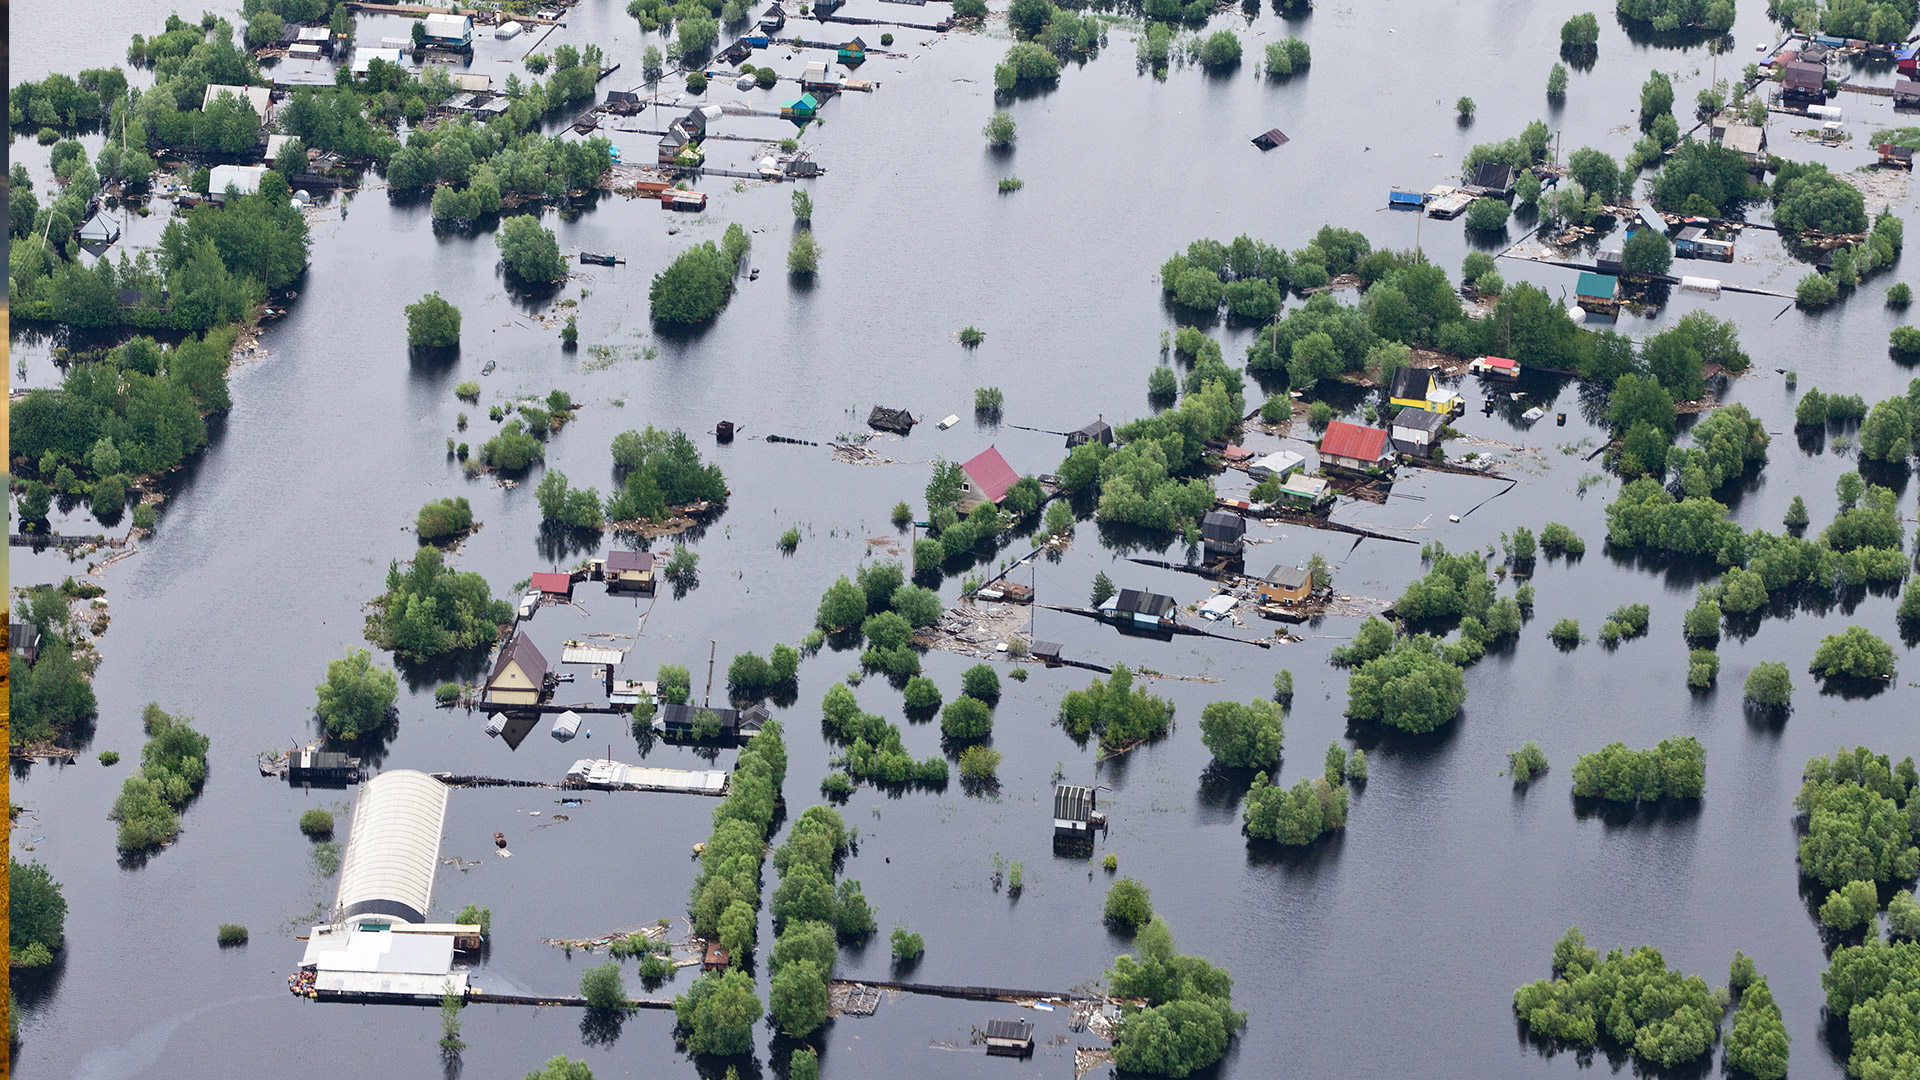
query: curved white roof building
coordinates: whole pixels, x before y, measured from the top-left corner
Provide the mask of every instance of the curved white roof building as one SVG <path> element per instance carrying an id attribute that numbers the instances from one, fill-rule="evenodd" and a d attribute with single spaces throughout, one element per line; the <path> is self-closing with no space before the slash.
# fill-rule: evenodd
<path id="1" fill-rule="evenodd" d="M 448 795 L 445 785 L 426 773 L 414 770 L 398 770 L 378 775 L 361 786 L 341 864 L 336 908 L 347 922 L 358 922 L 377 917 L 416 923 L 425 922 L 438 863 L 438 854 Z"/>

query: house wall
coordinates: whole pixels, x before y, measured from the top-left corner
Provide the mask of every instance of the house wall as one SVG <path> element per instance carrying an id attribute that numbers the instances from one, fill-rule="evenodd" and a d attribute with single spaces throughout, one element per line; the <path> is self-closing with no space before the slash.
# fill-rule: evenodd
<path id="1" fill-rule="evenodd" d="M 1259 593 L 1263 602 L 1294 601 L 1305 599 L 1309 594 L 1308 584 L 1304 584 L 1296 589 L 1290 589 L 1271 582 L 1262 582 L 1259 586 Z"/>
<path id="2" fill-rule="evenodd" d="M 498 704 L 520 704 L 529 705 L 538 704 L 540 688 L 535 687 L 517 663 L 510 661 L 497 678 L 488 687 L 488 701 Z"/>

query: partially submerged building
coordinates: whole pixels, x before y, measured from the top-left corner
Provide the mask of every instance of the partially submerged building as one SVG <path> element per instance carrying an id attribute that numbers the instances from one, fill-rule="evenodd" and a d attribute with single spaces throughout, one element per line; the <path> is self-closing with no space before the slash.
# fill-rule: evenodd
<path id="1" fill-rule="evenodd" d="M 987 1053 L 991 1055 L 1014 1056 L 1025 1056 L 1034 1050 L 1033 1024 L 1022 1020 L 1012 1019 L 990 1019 L 987 1024 L 985 1035 Z"/>
<path id="2" fill-rule="evenodd" d="M 1098 813 L 1096 790 L 1088 786 L 1056 784 L 1054 794 L 1054 826 L 1056 835 L 1089 838 L 1093 829 L 1105 827 L 1105 816 Z"/>
<path id="3" fill-rule="evenodd" d="M 1169 630 L 1176 625 L 1178 606 L 1171 597 L 1139 590 L 1123 589 L 1100 606 L 1100 615 L 1124 628 L 1142 629 L 1156 632 Z"/>
<path id="4" fill-rule="evenodd" d="M 1303 466 L 1305 461 L 1304 456 L 1292 451 L 1279 451 L 1247 463 L 1248 475 L 1257 481 L 1261 481 L 1273 476 L 1278 476 L 1283 480 Z"/>
<path id="5" fill-rule="evenodd" d="M 609 588 L 630 588 L 644 591 L 653 589 L 655 583 L 655 557 L 653 553 L 618 550 L 608 553 L 605 562 L 605 576 Z"/>
<path id="6" fill-rule="evenodd" d="M 1689 226 L 1682 229 L 1674 239 L 1675 256 L 1682 258 L 1705 259 L 1727 262 L 1732 262 L 1734 254 L 1734 241 L 1719 239 L 1708 236 L 1706 228 L 1699 226 Z"/>
<path id="7" fill-rule="evenodd" d="M 669 737 L 690 738 L 700 737 L 699 731 L 701 714 L 712 714 L 718 737 L 747 738 L 757 735 L 771 716 L 764 704 L 757 704 L 744 710 L 722 707 L 669 703 L 660 707 L 659 716 L 663 730 Z"/>
<path id="8" fill-rule="evenodd" d="M 1245 519 L 1241 515 L 1222 510 L 1213 510 L 1204 515 L 1201 524 L 1201 532 L 1203 539 L 1203 557 L 1207 559 L 1225 558 L 1230 559 L 1239 557 L 1243 549 L 1245 532 L 1247 527 Z"/>
<path id="9" fill-rule="evenodd" d="M 1520 366 L 1517 361 L 1510 358 L 1490 356 L 1483 356 L 1469 363 L 1469 371 L 1474 374 L 1507 379 L 1517 379 L 1520 372 Z"/>
<path id="10" fill-rule="evenodd" d="M 548 662 L 524 632 L 516 632 L 511 642 L 502 648 L 486 684 L 486 696 L 488 704 L 532 706 L 540 704 L 545 695 L 550 671 Z"/>
<path id="11" fill-rule="evenodd" d="M 567 572 L 534 572 L 530 579 L 530 588 L 542 596 L 563 600 L 570 599 L 572 586 L 572 576 Z"/>
<path id="12" fill-rule="evenodd" d="M 1389 404 L 1425 410 L 1447 415 L 1464 412 L 1465 402 L 1458 392 L 1439 383 L 1431 369 L 1410 367 L 1394 370 L 1389 391 Z"/>
<path id="13" fill-rule="evenodd" d="M 1827 67 L 1823 64 L 1797 59 L 1786 62 L 1781 81 L 1781 95 L 1788 103 L 1818 103 L 1825 100 L 1825 84 L 1827 77 Z"/>
<path id="14" fill-rule="evenodd" d="M 1383 429 L 1334 421 L 1328 425 L 1320 444 L 1319 453 L 1323 465 L 1363 472 L 1378 467 L 1390 459 L 1392 452 L 1389 439 L 1389 432 Z"/>
<path id="15" fill-rule="evenodd" d="M 1723 146 L 1741 153 L 1750 166 L 1765 167 L 1768 158 L 1766 133 L 1764 127 L 1740 122 L 1731 122 L 1726 125 L 1722 141 Z"/>
<path id="16" fill-rule="evenodd" d="M 209 84 L 204 93 L 202 107 L 203 111 L 221 96 L 232 96 L 248 104 L 254 110 L 260 126 L 266 126 L 272 115 L 272 88 L 223 84 Z"/>
<path id="17" fill-rule="evenodd" d="M 424 36 L 422 43 L 427 46 L 465 52 L 472 51 L 473 25 L 470 16 L 440 13 L 426 15 L 424 22 Z"/>
<path id="18" fill-rule="evenodd" d="M 1333 501 L 1335 495 L 1328 480 L 1320 476 L 1311 476 L 1295 471 L 1280 482 L 1273 501 L 1274 505 L 1312 512 L 1317 511 Z"/>
<path id="19" fill-rule="evenodd" d="M 1276 566 L 1254 585 L 1262 603 L 1289 603 L 1307 599 L 1311 592 L 1311 573 L 1305 567 Z"/>
<path id="20" fill-rule="evenodd" d="M 40 649 L 41 633 L 38 625 L 30 622 L 10 621 L 9 651 L 13 661 L 24 665 L 30 666 L 37 661 Z"/>
<path id="21" fill-rule="evenodd" d="M 1400 453 L 1423 458 L 1431 457 L 1441 444 L 1446 418 L 1436 413 L 1410 408 L 1402 408 L 1391 421 L 1390 436 L 1394 449 Z"/>
<path id="22" fill-rule="evenodd" d="M 1019 477 L 994 446 L 990 447 L 963 464 L 962 469 L 966 485 L 959 504 L 964 513 L 983 503 L 1000 504 Z"/>
<path id="23" fill-rule="evenodd" d="M 1620 294 L 1619 279 L 1615 276 L 1583 271 L 1577 280 L 1575 289 L 1577 306 L 1585 311 L 1611 316 L 1618 312 L 1620 305 Z"/>
<path id="24" fill-rule="evenodd" d="M 426 923 L 438 862 L 449 789 L 432 775 L 415 770 L 397 770 L 379 774 L 360 787 L 340 864 L 334 919 L 350 924 L 403 922 Z"/>
<path id="25" fill-rule="evenodd" d="M 214 166 L 209 172 L 209 183 L 208 196 L 212 201 L 223 202 L 230 189 L 238 195 L 246 195 L 255 193 L 268 170 L 266 166 L 249 166 L 224 164 Z"/>
<path id="26" fill-rule="evenodd" d="M 1096 443 L 1107 446 L 1112 446 L 1114 442 L 1114 433 L 1112 427 L 1099 418 L 1066 436 L 1066 448 L 1071 449 L 1087 443 Z"/>

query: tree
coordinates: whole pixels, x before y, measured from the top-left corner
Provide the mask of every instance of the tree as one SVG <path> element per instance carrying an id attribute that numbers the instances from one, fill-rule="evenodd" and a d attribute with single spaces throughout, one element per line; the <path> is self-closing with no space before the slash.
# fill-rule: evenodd
<path id="1" fill-rule="evenodd" d="M 1818 307 L 1833 303 L 1838 299 L 1838 286 L 1827 276 L 1821 274 L 1817 271 L 1811 271 L 1797 283 L 1795 295 L 1797 303 L 1806 307 Z"/>
<path id="2" fill-rule="evenodd" d="M 1867 231 L 1868 225 L 1863 195 L 1860 189 L 1829 173 L 1823 165 L 1793 163 L 1779 170 L 1773 183 L 1774 221 L 1784 231 L 1793 232 L 1813 230 L 1829 233 L 1855 233 Z"/>
<path id="3" fill-rule="evenodd" d="M 1759 1080 L 1781 1080 L 1787 1073 L 1789 1039 L 1778 1008 L 1763 977 L 1742 990 L 1731 1030 L 1727 1038 L 1726 1065 Z"/>
<path id="4" fill-rule="evenodd" d="M 1891 680 L 1895 672 L 1892 648 L 1881 638 L 1861 626 L 1849 626 L 1844 633 L 1824 637 L 1808 670 L 1823 678 L 1843 677 L 1860 679 Z"/>
<path id="5" fill-rule="evenodd" d="M 920 933 L 907 931 L 904 927 L 895 926 L 890 938 L 892 958 L 898 963 L 914 959 L 924 954 L 924 943 Z"/>
<path id="6" fill-rule="evenodd" d="M 731 1056 L 750 1052 L 753 1044 L 753 1029 L 763 1015 L 763 1006 L 755 994 L 752 978 L 737 968 L 711 973 L 696 980 L 688 992 L 677 996 L 674 1001 L 674 1012 L 685 1046 L 696 1055 Z"/>
<path id="7" fill-rule="evenodd" d="M 592 1072 L 586 1062 L 567 1058 L 563 1056 L 555 1056 L 548 1061 L 545 1066 L 529 1074 L 525 1080 L 594 1080 Z"/>
<path id="8" fill-rule="evenodd" d="M 981 131 L 990 146 L 997 148 L 1004 148 L 1012 145 L 1017 139 L 1016 123 L 1009 113 L 1002 111 L 995 111 Z"/>
<path id="9" fill-rule="evenodd" d="M 1414 733 L 1431 731 L 1452 720 L 1466 701 L 1467 693 L 1461 668 L 1442 659 L 1431 639 L 1422 636 L 1398 640 L 1388 653 L 1360 664 L 1349 677 L 1349 700 L 1345 715 L 1354 720 L 1376 720 Z"/>
<path id="10" fill-rule="evenodd" d="M 993 717 L 991 707 L 977 698 L 962 696 L 947 703 L 942 711 L 941 724 L 942 734 L 949 739 L 964 740 L 985 738 L 991 733 Z"/>
<path id="11" fill-rule="evenodd" d="M 417 302 L 405 307 L 408 323 L 408 344 L 415 347 L 451 347 L 459 345 L 461 314 L 456 306 L 441 298 L 437 291 L 426 294 Z"/>
<path id="12" fill-rule="evenodd" d="M 1549 765 L 1545 752 L 1536 742 L 1528 741 L 1519 749 L 1508 753 L 1509 772 L 1517 786 L 1529 783 L 1532 778 L 1546 771 Z"/>
<path id="13" fill-rule="evenodd" d="M 464 1049 L 466 1044 L 459 1036 L 462 1025 L 460 1014 L 465 999 L 449 984 L 441 999 L 441 1019 L 442 1035 L 438 1043 L 444 1054 L 453 1055 Z"/>
<path id="14" fill-rule="evenodd" d="M 806 276 L 816 273 L 823 249 L 818 243 L 811 229 L 800 229 L 795 232 L 791 241 L 787 261 L 790 274 Z"/>
<path id="15" fill-rule="evenodd" d="M 351 740 L 376 731 L 384 725 L 397 699 L 397 678 L 393 670 L 373 667 L 370 654 L 366 649 L 349 650 L 344 658 L 328 662 L 326 681 L 315 688 L 318 699 L 316 709 L 332 736 Z"/>
<path id="16" fill-rule="evenodd" d="M 1136 935 L 1137 956 L 1118 956 L 1106 977 L 1115 994 L 1145 999 L 1146 1007 L 1126 1014 L 1115 1037 L 1115 1062 L 1122 1070 L 1182 1077 L 1210 1065 L 1223 1056 L 1232 1032 L 1244 1024 L 1245 1016 L 1231 1007 L 1231 974 L 1200 957 L 1177 955 L 1171 931 L 1164 919 L 1155 916 Z"/>
<path id="17" fill-rule="evenodd" d="M 503 257 L 509 277 L 530 285 L 546 285 L 565 277 L 565 264 L 559 253 L 557 239 L 551 231 L 541 226 L 536 218 L 528 215 L 515 215 L 504 220 L 495 237 Z"/>
<path id="18" fill-rule="evenodd" d="M 1495 231 L 1505 227 L 1510 211 L 1508 205 L 1502 200 L 1484 197 L 1475 200 L 1468 210 L 1466 216 L 1467 228 L 1477 231 Z"/>
<path id="19" fill-rule="evenodd" d="M 1557 62 L 1551 66 L 1546 86 L 1549 98 L 1555 99 L 1564 98 L 1569 78 L 1566 66 Z"/>
<path id="20" fill-rule="evenodd" d="M 1455 108 L 1460 120 L 1470 120 L 1476 111 L 1476 105 L 1473 99 L 1467 96 L 1463 96 L 1456 100 Z"/>
<path id="21" fill-rule="evenodd" d="M 1238 37 L 1231 30 L 1220 30 L 1209 36 L 1201 47 L 1199 58 L 1202 65 L 1211 69 L 1217 69 L 1230 67 L 1239 63 L 1242 56 L 1242 45 Z"/>
<path id="22" fill-rule="evenodd" d="M 54 880 L 46 867 L 36 861 L 23 865 L 10 857 L 9 892 L 10 898 L 9 935 L 12 966 L 29 968 L 48 965 L 62 944 L 67 906 L 60 883 Z"/>
<path id="23" fill-rule="evenodd" d="M 588 969 L 583 974 L 581 981 L 581 992 L 589 1008 L 609 1012 L 626 1011 L 632 1007 L 621 976 L 619 963 L 613 959 L 605 963 Z"/>
<path id="24" fill-rule="evenodd" d="M 1645 1061 L 1668 1069 L 1692 1061 L 1712 1050 L 1724 1010 L 1705 981 L 1667 968 L 1659 951 L 1644 945 L 1628 951 L 1613 949 L 1603 958 L 1588 945 L 1576 926 L 1553 949 L 1553 980 L 1540 980 L 1515 990 L 1514 1007 L 1522 1022 L 1536 1035 L 1589 1047 L 1596 1045 L 1603 1034 Z"/>
<path id="25" fill-rule="evenodd" d="M 811 960 L 796 960 L 783 965 L 771 978 L 768 1008 L 775 1024 L 782 1034 L 794 1038 L 805 1038 L 824 1024 L 828 1016 L 828 987 L 826 974 Z"/>
<path id="26" fill-rule="evenodd" d="M 1202 741 L 1217 762 L 1228 767 L 1248 768 L 1252 767 L 1271 768 L 1279 762 L 1284 732 L 1281 710 L 1274 702 L 1257 699 L 1245 704 L 1231 701 L 1213 702 L 1203 709 L 1200 723 Z"/>
<path id="27" fill-rule="evenodd" d="M 1094 579 L 1090 601 L 1091 606 L 1098 607 L 1114 595 L 1117 590 L 1114 584 L 1104 571 L 1099 571 Z"/>
<path id="28" fill-rule="evenodd" d="M 1640 101 L 1640 127 L 1643 132 L 1650 130 L 1655 118 L 1661 115 L 1670 115 L 1674 98 L 1674 94 L 1670 78 L 1665 72 L 1653 71 L 1642 87 Z"/>
<path id="29" fill-rule="evenodd" d="M 1104 903 L 1104 916 L 1107 922 L 1117 927 L 1136 930 L 1146 925 L 1153 916 L 1149 890 L 1131 877 L 1116 880 L 1109 890 Z"/>
<path id="30" fill-rule="evenodd" d="M 732 289 L 732 280 L 737 271 L 738 257 L 732 258 L 710 241 L 687 248 L 668 267 L 654 278 L 649 290 L 650 309 L 654 320 L 667 323 L 696 324 L 712 320 L 725 304 Z"/>
<path id="31" fill-rule="evenodd" d="M 1563 49 L 1576 50 L 1586 50 L 1596 48 L 1599 34 L 1598 21 L 1593 13 L 1585 12 L 1574 16 L 1566 21 L 1561 28 L 1561 41 Z"/>
<path id="32" fill-rule="evenodd" d="M 790 195 L 790 202 L 794 220 L 802 222 L 810 222 L 814 207 L 811 193 L 804 189 L 797 189 Z"/>
<path id="33" fill-rule="evenodd" d="M 1788 668 L 1783 662 L 1759 662 L 1750 672 L 1745 683 L 1743 694 L 1744 700 L 1756 706 L 1778 708 L 1789 706 L 1793 689 Z"/>
<path id="34" fill-rule="evenodd" d="M 1615 742 L 1595 753 L 1580 755 L 1573 769 L 1573 793 L 1577 796 L 1627 802 L 1668 798 L 1699 798 L 1704 792 L 1704 748 L 1696 738 L 1683 737 L 1663 740 L 1654 749 L 1643 751 L 1628 750 L 1623 743 Z"/>
<path id="35" fill-rule="evenodd" d="M 470 505 L 465 497 L 457 496 L 425 504 L 418 513 L 416 519 L 416 531 L 421 541 L 429 543 L 464 533 L 472 527 L 472 514 Z"/>
<path id="36" fill-rule="evenodd" d="M 1672 247 L 1665 237 L 1647 228 L 1632 234 L 1624 243 L 1622 255 L 1622 265 L 1627 272 L 1639 274 L 1665 274 L 1672 263 Z"/>
<path id="37" fill-rule="evenodd" d="M 1604 203 L 1610 204 L 1616 201 L 1619 195 L 1621 171 L 1614 159 L 1602 151 L 1589 147 L 1584 147 L 1569 154 L 1567 170 L 1568 177 L 1584 191 L 1598 197 Z"/>
<path id="38" fill-rule="evenodd" d="M 37 663 L 16 671 L 11 700 L 13 712 L 10 735 L 15 745 L 28 745 L 42 741 L 58 742 L 73 731 L 75 727 L 97 713 L 96 697 L 80 663 L 74 659 L 70 646 L 61 638 L 44 639 Z M 40 595 L 57 598 L 64 619 L 65 598 L 51 589 Z"/>
<path id="39" fill-rule="evenodd" d="M 865 594 L 843 575 L 824 594 L 816 614 L 816 626 L 830 632 L 847 629 L 860 624 L 865 617 L 868 608 Z"/>
<path id="40" fill-rule="evenodd" d="M 963 674 L 963 694 L 990 704 L 998 701 L 1001 691 L 999 676 L 988 664 L 978 663 L 967 669 Z"/>

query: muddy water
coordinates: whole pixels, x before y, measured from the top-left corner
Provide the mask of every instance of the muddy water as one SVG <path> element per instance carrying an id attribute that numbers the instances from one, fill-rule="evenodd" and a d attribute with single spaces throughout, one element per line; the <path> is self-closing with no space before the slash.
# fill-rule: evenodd
<path id="1" fill-rule="evenodd" d="M 873 403 L 965 417 L 974 386 L 1001 386 L 1007 423 L 1054 430 L 1139 415 L 1160 332 L 1176 325 L 1154 279 L 1160 261 L 1195 237 L 1248 233 L 1297 247 L 1328 221 L 1456 266 L 1468 247 L 1458 225 L 1384 212 L 1386 188 L 1442 182 L 1472 142 L 1505 137 L 1544 114 L 1563 142 L 1625 152 L 1645 72 L 1673 71 L 1682 107 L 1707 78 L 1710 56 L 1638 44 L 1609 22 L 1594 70 L 1575 73 L 1564 108 L 1547 111 L 1541 92 L 1562 18 L 1525 4 L 1325 5 L 1307 20 L 1253 19 L 1247 56 L 1286 33 L 1309 40 L 1316 64 L 1285 84 L 1176 69 L 1163 81 L 1137 71 L 1127 33 L 1049 92 L 1012 102 L 1021 140 L 1008 156 L 981 147 L 1001 38 L 897 30 L 896 52 L 861 69 L 881 90 L 836 101 L 803 140 L 830 173 L 813 184 L 824 271 L 805 287 L 780 272 L 791 225 L 786 190 L 709 179 L 710 213 L 695 219 L 614 195 L 557 230 L 563 250 L 618 250 L 627 266 L 584 269 L 557 297 L 577 301 L 582 349 L 570 353 L 501 282 L 491 236 L 434 232 L 424 209 L 371 189 L 315 214 L 313 262 L 290 316 L 263 336 L 267 356 L 234 371 L 233 402 L 140 553 L 111 571 L 99 728 L 75 765 L 15 772 L 15 854 L 28 844 L 67 886 L 69 944 L 53 971 L 22 981 L 21 1076 L 119 1077 L 257 1073 L 264 1055 L 344 1077 L 438 1068 L 431 1010 L 319 1008 L 284 992 L 300 930 L 333 895 L 294 822 L 310 805 L 347 809 L 348 793 L 295 791 L 254 776 L 254 754 L 311 737 L 313 690 L 327 660 L 360 643 L 363 614 L 424 501 L 462 493 L 485 524 L 454 561 L 504 588 L 569 556 L 541 541 L 530 487 L 464 481 L 443 447 L 462 408 L 484 439 L 486 404 L 561 386 L 585 406 L 547 448 L 548 465 L 605 490 L 611 435 L 650 422 L 703 434 L 730 418 L 743 437 L 712 451 L 734 490 L 728 511 L 699 537 L 700 585 L 651 608 L 632 665 L 688 664 L 801 637 L 824 585 L 859 563 L 897 500 L 918 501 L 933 456 L 967 457 L 993 442 L 1021 472 L 1049 471 L 1063 453 L 1057 436 L 973 423 L 874 444 L 897 465 L 854 468 L 764 434 L 823 441 L 857 428 Z M 1094 977 L 1126 945 L 1097 922 L 1104 872 L 1052 854 L 1045 801 L 1053 774 L 1111 785 L 1106 851 L 1149 887 L 1185 947 L 1229 966 L 1250 1019 L 1221 1075 L 1572 1075 L 1577 1058 L 1540 1052 L 1514 1030 L 1511 989 L 1545 973 L 1552 940 L 1576 922 L 1595 944 L 1658 944 L 1670 962 L 1719 982 L 1735 948 L 1755 957 L 1786 1013 L 1797 1077 L 1843 1074 L 1821 1014 L 1822 939 L 1797 886 L 1790 802 L 1805 758 L 1854 741 L 1904 755 L 1917 696 L 1906 680 L 1865 701 L 1823 696 L 1800 675 L 1797 711 L 1781 727 L 1743 718 L 1737 688 L 1760 659 L 1803 667 L 1820 637 L 1857 621 L 1893 638 L 1892 596 L 1854 596 L 1824 612 L 1790 611 L 1722 644 L 1721 690 L 1689 694 L 1678 622 L 1705 570 L 1609 555 L 1600 544 L 1612 479 L 1581 490 L 1603 433 L 1578 385 L 1532 376 L 1489 418 L 1472 383 L 1462 432 L 1503 445 L 1518 487 L 1449 524 L 1504 484 L 1449 480 L 1379 509 L 1416 538 L 1479 548 L 1520 524 L 1569 523 L 1592 545 L 1584 560 L 1540 563 L 1536 616 L 1519 642 L 1472 668 L 1465 716 L 1434 737 L 1408 738 L 1345 724 L 1343 675 L 1324 661 L 1355 622 L 1328 617 L 1275 649 L 1191 637 L 1155 642 L 1041 610 L 1037 632 L 1079 659 L 1194 677 L 1154 684 L 1179 707 L 1171 738 L 1104 765 L 1049 723 L 1060 696 L 1088 673 L 1054 669 L 1006 686 L 993 742 L 1005 755 L 998 795 L 857 792 L 845 811 L 862 840 L 847 869 L 878 908 L 882 939 L 842 955 L 841 971 L 875 979 L 891 973 L 883 932 L 906 924 L 927 939 L 920 980 L 1064 989 Z M 712 803 L 689 796 L 603 794 L 562 809 L 548 790 L 456 791 L 441 854 L 480 862 L 439 876 L 435 916 L 474 901 L 492 907 L 496 938 L 474 981 L 491 989 L 565 992 L 591 960 L 540 943 L 680 916 Z M 1825 521 L 1846 452 L 1796 444 L 1781 367 L 1808 385 L 1886 398 L 1915 374 L 1887 359 L 1879 285 L 1911 276 L 1904 265 L 1837 311 L 1807 317 L 1765 297 L 1675 298 L 1658 317 L 1626 320 L 1637 335 L 1699 307 L 1738 322 L 1757 368 L 1731 390 L 1777 433 L 1769 465 L 1734 497 L 1743 525 L 1775 527 L 1795 492 Z M 1264 695 L 1281 666 L 1296 676 L 1282 781 L 1316 774 L 1330 739 L 1366 747 L 1373 771 L 1343 834 L 1302 853 L 1249 845 L 1237 829 L 1245 778 L 1210 771 L 1196 723 L 1207 701 Z M 126 767 L 100 768 L 98 750 L 137 751 L 145 701 L 190 712 L 213 738 L 212 775 L 177 844 L 136 866 L 116 860 L 106 810 Z M 469 1074 L 518 1076 L 556 1052 L 589 1059 L 598 1075 L 688 1071 L 663 1012 L 640 1012 L 614 1031 L 583 1026 L 577 1012 L 477 1006 L 466 1011 Z M 381 765 L 552 780 L 587 753 L 639 760 L 632 737 L 611 723 L 564 747 L 538 731 L 516 750 L 482 735 L 479 716 L 435 710 L 423 678 L 408 687 Z M 899 999 L 821 1033 L 829 1076 L 975 1075 L 968 1029 L 1005 1009 Z M 1638 747 L 1681 733 L 1708 745 L 1709 796 L 1687 811 L 1587 816 L 1566 796 L 1573 757 L 1618 738 Z M 752 228 L 759 275 L 704 332 L 662 336 L 645 317 L 649 278 L 689 241 L 717 238 L 729 220 Z M 1047 603 L 1079 604 L 1094 574 L 1198 601 L 1200 580 L 1126 558 L 1186 559 L 1083 524 L 1067 553 L 1020 570 Z M 1341 593 L 1390 600 L 1421 567 L 1413 544 L 1257 526 L 1255 564 L 1331 558 Z M 31 3 L 18 10 L 17 79 L 115 62 L 128 34 L 158 26 L 163 8 L 118 8 L 82 40 L 62 32 L 69 8 Z M 830 756 L 812 704 L 858 657 L 829 651 L 806 662 L 788 724 L 790 809 L 810 804 Z M 451 363 L 409 361 L 400 306 L 432 287 L 465 311 L 465 346 Z M 586 590 L 581 613 L 544 610 L 530 628 L 549 656 L 579 632 L 631 633 L 642 609 Z M 588 0 L 551 43 L 598 41 L 631 72 L 646 40 L 612 0 Z M 1543 628 L 1570 614 L 1592 633 L 1618 603 L 1654 606 L 1649 639 L 1559 653 Z M 1725 278 L 1788 292 L 1800 273 L 1772 242 L 1752 239 Z M 898 693 L 866 681 L 861 704 L 902 723 L 916 756 L 939 749 L 937 728 L 905 722 Z M 1554 768 L 1523 795 L 1500 774 L 1507 750 L 1539 740 Z M 16 334 L 32 386 L 56 380 L 48 338 Z M 63 557 L 13 553 L 16 584 L 72 573 Z M 945 10 L 855 0 L 847 14 L 933 22 Z M 990 884 L 994 854 L 1025 863 L 1026 889 L 1016 901 Z M 1503 260 L 1506 278 L 1570 289 L 1571 272 Z M 1746 4 L 1729 67 L 1772 31 Z M 926 668 L 951 695 L 968 660 L 933 652 Z M 773 139 L 792 131 L 773 120 L 727 118 L 723 130 Z M 1849 123 L 1862 146 L 1881 102 L 1848 98 Z M 254 931 L 245 949 L 217 950 L 213 928 L 231 920 Z M 1569 415 L 1566 427 L 1510 420 L 1529 402 Z M 450 393 L 493 361 L 479 410 Z M 1278 125 L 1293 141 L 1264 156 L 1245 140 Z M 694 752 L 654 746 L 648 764 L 698 767 Z M 44 179 L 46 152 L 28 137 L 11 151 Z M 1456 126 L 1450 102 L 1467 93 L 1481 104 L 1471 127 Z M 762 1032 L 755 1067 L 784 1062 L 784 1045 Z M 974 352 L 951 340 L 968 323 L 988 333 Z M 651 136 L 615 135 L 632 157 L 652 152 Z M 804 540 L 784 558 L 773 541 L 794 524 Z M 1239 357 L 1249 332 L 1211 326 Z M 773 100 L 715 85 L 708 100 Z M 1845 169 L 1866 158 L 1852 150 L 1817 152 Z M 474 69 L 505 72 L 488 40 Z M 1026 1067 L 1064 1069 L 1058 1047 Z"/>

